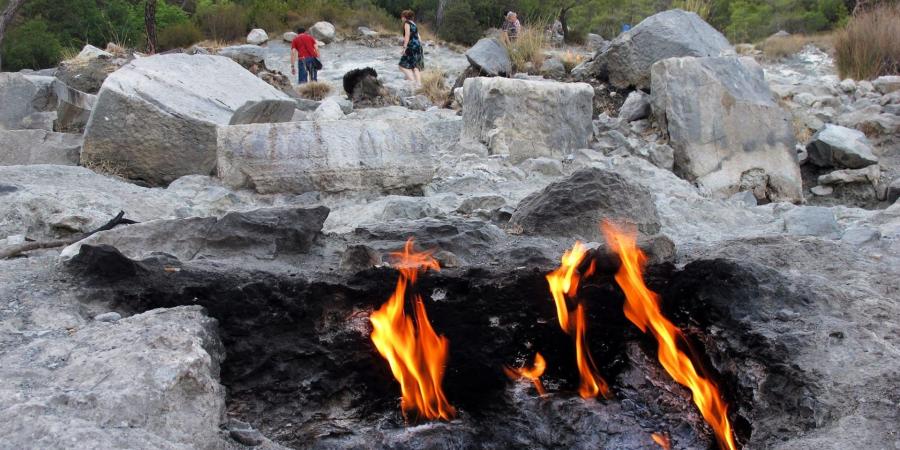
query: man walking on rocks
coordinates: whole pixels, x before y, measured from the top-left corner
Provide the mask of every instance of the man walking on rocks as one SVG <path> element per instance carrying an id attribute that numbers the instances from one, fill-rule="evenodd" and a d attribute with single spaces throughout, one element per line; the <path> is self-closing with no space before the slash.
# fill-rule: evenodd
<path id="1" fill-rule="evenodd" d="M 317 70 L 316 63 L 319 56 L 316 40 L 312 36 L 307 33 L 305 28 L 299 27 L 297 30 L 297 36 L 292 40 L 291 47 L 291 66 L 292 74 L 296 74 L 299 67 L 298 83 L 303 84 L 309 81 L 317 81 Z"/>

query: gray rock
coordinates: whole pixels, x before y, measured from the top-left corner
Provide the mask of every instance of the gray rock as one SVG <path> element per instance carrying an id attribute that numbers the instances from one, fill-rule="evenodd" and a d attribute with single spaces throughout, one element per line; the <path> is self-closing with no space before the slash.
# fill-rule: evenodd
<path id="1" fill-rule="evenodd" d="M 802 207 L 796 207 L 787 212 L 783 216 L 785 227 L 785 231 L 790 234 L 805 236 L 815 236 L 824 238 L 835 239 L 839 238 L 841 234 L 841 230 L 834 216 L 833 211 L 829 208 L 821 207 L 806 206 Z"/>
<path id="2" fill-rule="evenodd" d="M 492 211 L 501 208 L 506 205 L 506 201 L 502 196 L 490 194 L 485 195 L 478 195 L 467 197 L 460 205 L 457 210 L 457 212 L 467 215 L 479 210 L 483 210 Z"/>
<path id="3" fill-rule="evenodd" d="M 856 88 L 857 88 L 856 83 L 853 79 L 844 79 L 839 83 L 839 87 L 843 92 L 847 93 L 851 93 L 855 92 Z"/>
<path id="4" fill-rule="evenodd" d="M 465 54 L 470 64 L 485 74 L 491 76 L 506 76 L 512 73 L 512 64 L 506 47 L 494 38 L 482 38 L 472 47 Z"/>
<path id="5" fill-rule="evenodd" d="M 255 65 L 261 68 L 265 68 L 266 49 L 257 45 L 246 44 L 242 45 L 238 45 L 225 47 L 218 50 L 217 55 L 230 58 L 242 66 L 248 68 Z"/>
<path id="6" fill-rule="evenodd" d="M 121 319 L 123 317 L 117 312 L 108 312 L 106 313 L 100 314 L 94 317 L 94 320 L 100 322 L 105 322 L 110 323 L 115 322 Z"/>
<path id="7" fill-rule="evenodd" d="M 562 61 L 556 57 L 552 57 L 545 60 L 542 64 L 540 70 L 541 74 L 548 78 L 559 80 L 563 79 L 566 75 L 566 70 Z"/>
<path id="8" fill-rule="evenodd" d="M 329 210 L 323 206 L 312 208 L 298 208 L 288 207 L 266 208 L 243 212 L 231 212 L 219 219 L 212 217 L 195 217 L 183 219 L 162 219 L 121 227 L 97 233 L 65 248 L 59 256 L 64 260 L 68 260 L 78 254 L 83 245 L 111 245 L 131 259 L 145 259 L 155 252 L 167 253 L 183 261 L 198 259 L 214 259 L 269 260 L 307 252 L 321 231 Z"/>
<path id="9" fill-rule="evenodd" d="M 893 180 L 888 187 L 886 195 L 886 201 L 890 204 L 894 204 L 900 197 L 900 177 Z"/>
<path id="10" fill-rule="evenodd" d="M 463 139 L 487 145 L 491 154 L 507 155 L 514 164 L 529 158 L 544 156 L 560 158 L 572 150 L 588 147 L 593 130 L 591 119 L 592 113 L 593 89 L 586 83 L 563 83 L 548 81 L 536 81 L 516 80 L 498 77 L 490 78 L 479 77 L 467 79 L 463 87 L 466 106 L 463 111 Z"/>
<path id="11" fill-rule="evenodd" d="M 660 144 L 652 143 L 647 147 L 648 155 L 647 159 L 657 167 L 668 170 L 673 170 L 674 166 L 674 149 L 670 146 L 666 144 Z"/>
<path id="12" fill-rule="evenodd" d="M 408 108 L 414 110 L 420 111 L 424 111 L 434 106 L 434 105 L 428 97 L 420 94 L 421 95 L 410 96 L 412 97 L 406 97 L 402 99 L 402 104 Z"/>
<path id="13" fill-rule="evenodd" d="M 650 115 L 651 109 L 650 96 L 642 91 L 640 90 L 635 90 L 629 94 L 619 111 L 618 116 L 621 119 L 629 122 L 646 118 Z"/>
<path id="14" fill-rule="evenodd" d="M 217 321 L 206 316 L 200 306 L 183 306 L 170 309 L 156 309 L 111 323 L 90 322 L 82 325 L 74 324 L 68 333 L 62 328 L 46 335 L 6 349 L 0 356 L 0 378 L 19 388 L 0 390 L 0 430 L 7 448 L 75 449 L 80 450 L 103 448 L 156 448 L 163 449 L 218 448 L 219 428 L 225 414 L 225 388 L 219 384 L 219 367 L 225 356 L 224 348 L 217 336 Z"/>
<path id="15" fill-rule="evenodd" d="M 86 129 L 82 164 L 112 163 L 120 165 L 124 176 L 156 185 L 166 184 L 184 175 L 214 173 L 216 166 L 216 127 L 222 125 L 290 121 L 295 107 L 294 101 L 228 59 L 220 56 L 169 54 L 138 59 L 111 75 L 104 84 Z"/>
<path id="16" fill-rule="evenodd" d="M 602 169 L 592 168 L 578 171 L 568 178 L 551 184 L 544 189 L 528 196 L 520 202 L 510 221 L 511 226 L 518 227 L 527 235 L 564 236 L 568 238 L 578 238 L 590 241 L 603 241 L 599 226 L 603 219 L 636 225 L 639 231 L 647 235 L 657 234 L 660 229 L 660 220 L 650 192 L 639 185 L 614 172 Z"/>
<path id="17" fill-rule="evenodd" d="M 883 95 L 891 93 L 900 90 L 900 76 L 894 75 L 887 76 L 881 76 L 874 80 L 872 83 L 875 89 Z"/>
<path id="18" fill-rule="evenodd" d="M 527 159 L 518 165 L 529 174 L 538 174 L 551 177 L 555 177 L 563 175 L 563 168 L 562 164 L 558 159 L 554 159 L 543 157 Z"/>
<path id="19" fill-rule="evenodd" d="M 858 169 L 877 163 L 879 159 L 873 154 L 873 149 L 865 135 L 860 131 L 836 125 L 827 124 L 823 129 L 817 132 L 807 146 L 810 162 L 821 167 L 832 167 Z"/>
<path id="20" fill-rule="evenodd" d="M 381 264 L 382 260 L 381 254 L 374 249 L 366 245 L 358 244 L 354 245 L 349 245 L 343 253 L 341 259 L 340 268 L 345 271 L 350 272 L 356 272 L 368 269 Z"/>
<path id="21" fill-rule="evenodd" d="M 52 90 L 49 85 L 53 78 L 31 75 L 23 75 L 19 73 L 1 72 L 0 77 L 0 130 L 33 129 L 46 129 L 43 119 L 36 122 L 36 118 L 43 117 L 40 113 L 56 109 L 55 97 L 52 97 Z M 49 130 L 52 131 L 52 122 Z M 40 125 L 34 123 L 40 121 Z"/>
<path id="22" fill-rule="evenodd" d="M 257 45 L 263 44 L 269 40 L 268 35 L 265 30 L 257 28 L 250 31 L 246 39 L 248 44 Z"/>
<path id="23" fill-rule="evenodd" d="M 78 56 L 70 60 L 62 61 L 59 65 L 56 77 L 69 87 L 85 93 L 97 94 L 106 78 L 125 64 L 127 60 L 123 58 L 117 58 L 112 54 L 87 44 Z"/>
<path id="24" fill-rule="evenodd" d="M 597 34 L 592 33 L 588 33 L 587 38 L 587 42 L 588 48 L 594 51 L 600 50 L 602 48 L 606 45 L 608 45 L 608 41 L 601 36 Z"/>
<path id="25" fill-rule="evenodd" d="M 290 31 L 282 34 L 282 40 L 285 42 L 291 43 L 297 36 L 297 32 Z"/>
<path id="26" fill-rule="evenodd" d="M 818 177 L 818 183 L 822 185 L 833 185 L 853 183 L 877 183 L 882 172 L 877 164 L 860 169 L 846 169 L 834 171 L 830 173 L 822 175 Z"/>
<path id="27" fill-rule="evenodd" d="M 313 114 L 314 120 L 319 121 L 331 121 L 343 119 L 346 115 L 334 97 L 328 97 L 322 101 Z"/>
<path id="28" fill-rule="evenodd" d="M 631 29 L 615 38 L 605 52 L 597 57 L 603 60 L 608 70 L 609 81 L 615 86 L 621 88 L 633 87 L 646 90 L 651 84 L 651 66 L 658 61 L 669 58 L 691 56 L 701 57 L 718 56 L 731 50 L 731 46 L 725 37 L 695 14 L 676 9 L 655 14 L 645 19 Z"/>
<path id="29" fill-rule="evenodd" d="M 58 100 L 56 127 L 58 131 L 81 133 L 85 127 L 96 102 L 97 96 L 92 94 L 88 94 L 69 87 L 59 80 L 55 80 L 53 84 L 53 89 Z"/>
<path id="30" fill-rule="evenodd" d="M 308 30 L 309 34 L 318 40 L 326 44 L 333 42 L 335 39 L 336 33 L 334 25 L 328 22 L 321 21 L 312 25 Z"/>
<path id="31" fill-rule="evenodd" d="M 747 190 L 736 193 L 727 199 L 728 201 L 735 204 L 744 206 L 749 207 L 753 207 L 758 205 L 758 201 L 756 197 L 752 191 L 745 191 Z"/>
<path id="32" fill-rule="evenodd" d="M 809 189 L 811 193 L 817 196 L 829 196 L 833 194 L 834 188 L 830 186 L 817 185 Z"/>
<path id="33" fill-rule="evenodd" d="M 740 190 L 750 172 L 765 184 L 753 188 L 760 199 L 798 201 L 802 199 L 800 171 L 795 150 L 796 143 L 789 115 L 775 102 L 759 65 L 749 58 L 725 57 L 699 58 L 688 57 L 663 60 L 653 65 L 653 85 L 651 97 L 654 117 L 662 131 L 668 134 L 669 142 L 675 152 L 675 172 L 686 179 L 700 183 L 716 194 L 727 197 Z"/>
<path id="34" fill-rule="evenodd" d="M 0 130 L 0 165 L 14 165 L 49 164 L 64 165 L 78 165 L 79 161 L 83 138 L 79 135 L 51 132 L 43 130 L 22 130 L 6 131 Z"/>
<path id="35" fill-rule="evenodd" d="M 855 226 L 849 228 L 844 231 L 841 237 L 841 241 L 850 245 L 856 247 L 877 241 L 881 238 L 881 233 L 877 229 L 865 226 Z"/>
<path id="36" fill-rule="evenodd" d="M 340 120 L 342 121 L 299 122 L 280 124 L 263 124 L 220 127 L 218 134 L 219 175 L 227 185 L 236 188 L 252 188 L 261 193 L 322 191 L 327 192 L 366 191 L 402 191 L 415 188 L 431 181 L 433 173 L 431 150 L 434 142 L 427 132 L 426 124 L 412 124 L 404 120 Z"/>
<path id="37" fill-rule="evenodd" d="M 367 38 L 377 38 L 379 35 L 379 33 L 367 27 L 363 26 L 357 28 L 357 32 L 360 37 Z"/>

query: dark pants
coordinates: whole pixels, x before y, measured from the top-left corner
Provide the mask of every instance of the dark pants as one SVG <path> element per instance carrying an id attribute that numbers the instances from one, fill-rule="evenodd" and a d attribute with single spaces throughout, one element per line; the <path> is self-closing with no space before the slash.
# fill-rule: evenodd
<path id="1" fill-rule="evenodd" d="M 298 62 L 298 83 L 303 84 L 309 81 L 317 81 L 317 70 L 316 70 L 313 62 L 314 58 L 300 58 Z"/>

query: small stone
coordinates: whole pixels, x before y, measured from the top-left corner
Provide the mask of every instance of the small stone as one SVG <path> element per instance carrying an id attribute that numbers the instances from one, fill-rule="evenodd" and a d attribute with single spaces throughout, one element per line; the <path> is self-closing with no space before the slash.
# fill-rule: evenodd
<path id="1" fill-rule="evenodd" d="M 856 82 L 852 79 L 844 79 L 839 83 L 839 87 L 843 92 L 847 93 L 851 93 L 855 91 L 857 86 L 856 87 Z"/>
<path id="2" fill-rule="evenodd" d="M 269 39 L 267 33 L 262 29 L 256 29 L 251 30 L 247 37 L 247 43 L 257 45 L 265 43 Z"/>
<path id="3" fill-rule="evenodd" d="M 810 189 L 811 193 L 817 196 L 828 196 L 833 194 L 834 189 L 830 186 L 826 186 L 818 185 Z"/>
<path id="4" fill-rule="evenodd" d="M 889 204 L 895 203 L 900 197 L 900 176 L 891 182 L 887 189 L 886 199 Z"/>
<path id="5" fill-rule="evenodd" d="M 115 322 L 121 319 L 121 315 L 116 312 L 108 312 L 95 316 L 94 320 L 99 322 L 103 322 L 110 323 Z"/>
<path id="6" fill-rule="evenodd" d="M 882 76 L 874 80 L 872 83 L 877 91 L 882 94 L 888 94 L 892 92 L 900 90 L 900 76 L 894 75 L 889 76 Z"/>
<path id="7" fill-rule="evenodd" d="M 728 198 L 728 202 L 748 207 L 753 207 L 758 205 L 758 201 L 756 197 L 752 191 L 746 190 L 737 193 Z"/>
<path id="8" fill-rule="evenodd" d="M 256 430 L 251 429 L 247 430 L 231 430 L 229 434 L 231 438 L 240 443 L 247 446 L 260 446 L 264 441 L 264 436 Z"/>
<path id="9" fill-rule="evenodd" d="M 345 271 L 356 272 L 373 267 L 381 263 L 381 255 L 374 249 L 365 245 L 350 245 L 344 252 L 341 259 L 340 268 Z"/>
<path id="10" fill-rule="evenodd" d="M 441 268 L 456 268 L 462 265 L 460 260 L 457 255 L 451 252 L 444 250 L 440 250 L 434 254 L 434 258 L 439 262 Z"/>
<path id="11" fill-rule="evenodd" d="M 855 183 L 862 183 L 869 182 L 876 184 L 880 178 L 881 172 L 880 168 L 877 164 L 861 169 L 849 169 L 837 170 L 819 177 L 817 182 L 821 185 L 833 185 Z"/>

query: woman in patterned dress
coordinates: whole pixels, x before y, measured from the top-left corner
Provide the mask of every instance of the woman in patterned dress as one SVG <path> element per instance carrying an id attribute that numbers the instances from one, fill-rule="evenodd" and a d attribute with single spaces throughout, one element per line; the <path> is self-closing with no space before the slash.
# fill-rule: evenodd
<path id="1" fill-rule="evenodd" d="M 409 81 L 414 81 L 421 86 L 421 71 L 424 70 L 424 54 L 418 32 L 416 23 L 414 22 L 415 16 L 414 12 L 410 10 L 405 10 L 401 14 L 404 30 L 404 48 L 402 56 L 399 63 L 400 69 Z"/>

